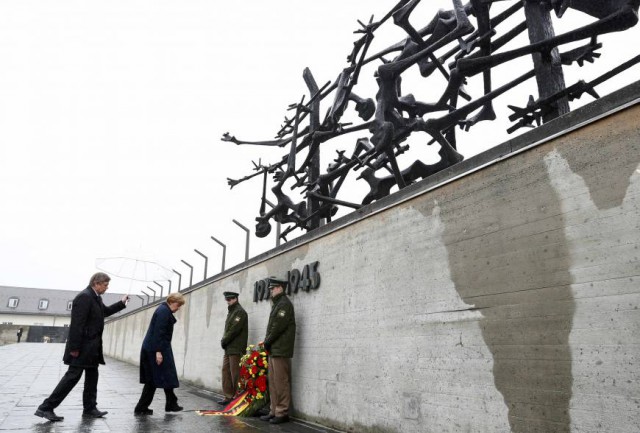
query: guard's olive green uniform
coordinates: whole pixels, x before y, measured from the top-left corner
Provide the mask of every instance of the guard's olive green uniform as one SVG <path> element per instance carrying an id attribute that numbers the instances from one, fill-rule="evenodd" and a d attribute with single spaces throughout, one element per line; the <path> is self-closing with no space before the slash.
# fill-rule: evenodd
<path id="1" fill-rule="evenodd" d="M 288 416 L 291 399 L 291 360 L 294 350 L 296 324 L 293 304 L 283 292 L 272 298 L 273 304 L 267 328 L 267 333 L 264 340 L 265 344 L 270 346 L 268 370 L 269 391 L 271 403 L 270 414 L 277 417 Z"/>
<path id="2" fill-rule="evenodd" d="M 264 340 L 265 344 L 270 344 L 270 356 L 289 358 L 293 357 L 296 327 L 294 309 L 293 305 L 287 296 L 283 292 L 272 298 L 273 304 L 268 323 L 266 336 Z"/>
<path id="3" fill-rule="evenodd" d="M 238 301 L 236 303 L 228 307 L 228 313 L 225 324 L 224 334 L 221 343 L 225 350 L 225 355 L 244 355 L 246 350 L 248 337 L 248 317 L 246 312 Z"/>
<path id="4" fill-rule="evenodd" d="M 228 307 L 228 314 L 225 323 L 224 335 L 221 341 L 222 347 L 225 351 L 222 368 L 222 385 L 224 394 L 226 399 L 231 399 L 234 395 L 236 391 L 236 386 L 239 378 L 240 362 L 240 358 L 246 351 L 248 335 L 248 317 L 246 312 L 238 302 Z"/>

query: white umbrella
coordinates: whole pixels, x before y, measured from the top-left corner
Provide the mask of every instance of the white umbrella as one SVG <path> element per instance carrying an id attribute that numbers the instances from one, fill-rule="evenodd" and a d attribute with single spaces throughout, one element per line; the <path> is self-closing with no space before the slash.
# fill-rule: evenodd
<path id="1" fill-rule="evenodd" d="M 159 281 L 166 281 L 170 279 L 172 275 L 172 271 L 158 263 L 153 261 L 146 260 L 127 257 L 109 257 L 105 258 L 97 258 L 95 261 L 96 268 L 110 275 L 131 280 L 144 282 Z"/>
<path id="2" fill-rule="evenodd" d="M 95 267 L 113 277 L 129 280 L 128 294 L 132 293 L 132 286 L 134 282 L 151 282 L 166 281 L 170 281 L 173 274 L 171 270 L 155 261 L 121 256 L 116 257 L 95 258 Z M 156 290 L 147 286 L 153 293 L 154 301 L 156 297 Z M 140 292 L 150 296 L 144 292 L 144 289 L 140 289 Z M 162 297 L 162 288 L 159 295 Z"/>

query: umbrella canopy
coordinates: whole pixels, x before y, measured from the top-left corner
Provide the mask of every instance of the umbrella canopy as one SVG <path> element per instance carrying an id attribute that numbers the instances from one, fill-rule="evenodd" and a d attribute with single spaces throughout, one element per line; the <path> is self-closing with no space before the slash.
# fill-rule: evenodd
<path id="1" fill-rule="evenodd" d="M 172 275 L 172 271 L 156 262 L 152 261 L 126 257 L 108 257 L 106 258 L 97 258 L 95 261 L 96 268 L 110 275 L 131 280 L 147 282 L 154 281 L 165 281 L 170 279 Z"/>

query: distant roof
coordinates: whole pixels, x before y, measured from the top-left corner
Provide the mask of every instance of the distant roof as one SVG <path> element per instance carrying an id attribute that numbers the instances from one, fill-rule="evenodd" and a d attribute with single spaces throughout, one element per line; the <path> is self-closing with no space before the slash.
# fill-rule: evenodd
<path id="1" fill-rule="evenodd" d="M 68 303 L 73 300 L 82 289 L 76 290 L 61 290 L 17 287 L 9 286 L 0 286 L 0 314 L 18 314 L 43 315 L 70 316 L 71 311 L 67 309 Z M 130 301 L 126 309 L 116 314 L 116 316 L 137 308 L 143 305 L 142 300 L 135 296 L 130 296 Z M 107 292 L 103 296 L 103 301 L 106 305 L 110 305 L 119 301 L 124 294 Z M 18 305 L 14 308 L 9 307 L 9 300 L 12 298 L 18 298 Z M 47 308 L 43 310 L 38 309 L 40 300 L 47 300 L 48 304 Z"/>

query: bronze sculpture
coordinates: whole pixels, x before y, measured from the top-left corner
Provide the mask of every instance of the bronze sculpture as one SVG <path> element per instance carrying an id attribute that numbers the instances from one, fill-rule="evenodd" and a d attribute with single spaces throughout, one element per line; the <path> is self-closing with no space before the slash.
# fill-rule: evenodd
<path id="1" fill-rule="evenodd" d="M 531 97 L 524 108 L 508 105 L 512 110 L 510 132 L 551 120 L 569 111 L 568 102 L 586 93 L 598 98 L 594 87 L 622 71 L 640 62 L 640 56 L 635 57 L 590 82 L 581 81 L 565 87 L 562 65 L 590 63 L 599 57 L 597 36 L 607 33 L 623 31 L 637 24 L 640 0 L 518 0 L 492 17 L 492 0 L 472 0 L 465 4 L 460 0 L 452 0 L 452 10 L 437 12 L 425 27 L 417 29 L 409 21 L 420 0 L 401 0 L 379 21 L 360 22 L 360 35 L 347 59 L 348 63 L 335 80 L 318 88 L 308 68 L 303 74 L 311 96 L 307 104 L 303 100 L 288 107 L 296 113 L 285 121 L 274 140 L 249 142 L 225 133 L 222 140 L 238 144 L 289 147 L 288 152 L 280 161 L 270 165 L 254 164 L 255 173 L 238 180 L 229 179 L 230 187 L 261 174 L 263 179 L 263 192 L 255 234 L 262 238 L 270 233 L 270 220 L 291 225 L 280 235 L 284 239 L 294 229 L 310 230 L 331 219 L 340 206 L 356 209 L 388 195 L 394 187 L 400 189 L 463 160 L 456 147 L 456 125 L 466 132 L 479 122 L 495 120 L 494 99 L 535 76 L 538 84 L 539 98 Z M 417 66 L 422 77 L 428 78 L 435 72 L 447 81 L 439 99 L 431 102 L 418 101 L 414 95 L 402 91 L 402 75 L 413 66 Z M 402 170 L 397 159 L 408 150 L 407 138 L 420 131 L 430 137 L 426 144 L 439 146 L 440 161 L 430 165 L 417 159 Z M 323 175 L 319 170 L 319 148 L 330 139 L 362 131 L 363 136 L 358 136 L 352 153 L 341 150 Z M 492 68 L 526 55 L 533 55 L 534 68 L 498 87 L 493 87 Z M 594 18 L 593 22 L 556 37 L 549 17 L 552 10 L 560 18 L 568 8 L 576 9 Z M 372 55 L 368 54 L 377 29 L 391 20 L 407 34 L 406 38 Z M 359 204 L 341 200 L 338 194 L 348 175 L 357 171 L 370 189 Z M 364 67 L 380 62 L 374 73 L 378 88 L 375 98 L 362 97 L 354 92 Z M 482 96 L 473 99 L 465 88 L 466 78 L 482 73 L 483 83 Z M 503 52 L 497 52 L 527 29 L 530 44 Z M 524 19 L 497 38 L 495 30 L 524 9 Z M 354 125 L 340 121 L 351 101 L 362 123 Z M 270 189 L 278 200 L 271 210 L 266 210 L 268 174 L 273 175 L 275 185 Z M 292 189 L 300 188 L 306 199 L 296 203 L 283 190 L 288 180 Z M 333 94 L 333 99 L 323 120 L 319 120 L 320 103 Z M 585 40 L 582 46 L 560 53 L 559 46 Z M 296 157 L 303 149 L 308 153 L 302 162 Z M 386 176 L 375 176 L 381 170 L 388 172 Z M 395 58 L 388 60 L 385 56 L 396 54 Z M 307 117 L 310 125 L 302 127 Z"/>

